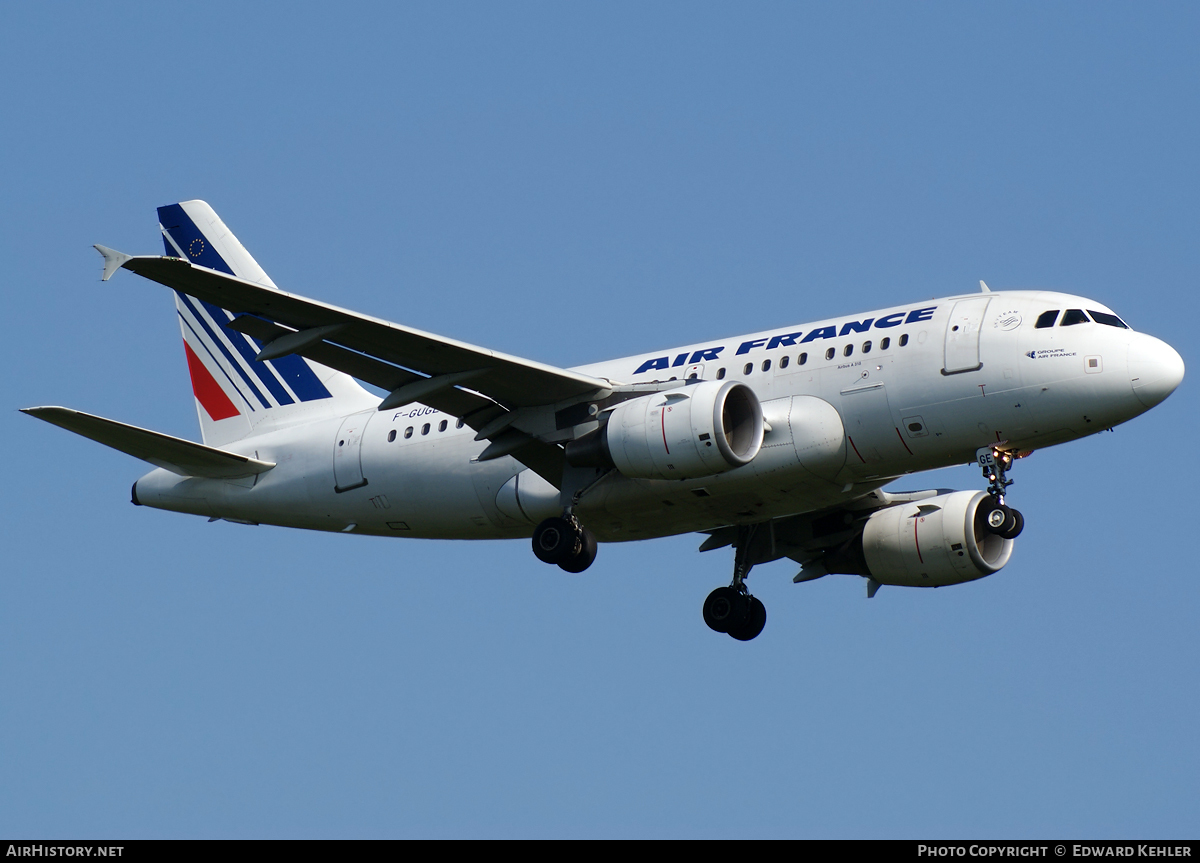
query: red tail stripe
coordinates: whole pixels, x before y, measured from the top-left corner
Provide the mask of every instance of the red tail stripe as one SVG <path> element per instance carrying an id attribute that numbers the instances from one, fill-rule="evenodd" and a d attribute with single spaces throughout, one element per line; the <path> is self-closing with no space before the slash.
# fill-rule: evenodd
<path id="1" fill-rule="evenodd" d="M 238 410 L 185 340 L 184 344 L 194 395 L 213 421 L 217 421 L 238 415 Z"/>

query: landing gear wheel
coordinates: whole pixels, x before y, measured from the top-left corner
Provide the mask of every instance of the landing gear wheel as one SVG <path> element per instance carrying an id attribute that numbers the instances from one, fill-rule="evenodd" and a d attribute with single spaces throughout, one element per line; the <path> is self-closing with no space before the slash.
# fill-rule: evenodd
<path id="1" fill-rule="evenodd" d="M 708 595 L 703 606 L 703 615 L 705 623 L 715 632 L 728 633 L 744 626 L 750 616 L 751 606 L 747 596 L 732 587 L 718 587 Z"/>
<path id="2" fill-rule="evenodd" d="M 538 559 L 549 564 L 559 564 L 571 557 L 578 546 L 578 536 L 573 524 L 561 517 L 554 517 L 543 520 L 535 529 L 532 539 L 533 552 Z"/>
<path id="3" fill-rule="evenodd" d="M 1012 540 L 1019 536 L 1023 529 L 1024 525 L 1024 519 L 1022 514 L 1017 509 L 1010 509 L 1011 525 L 1006 523 L 1004 530 L 995 532 L 1005 540 Z"/>
<path id="4" fill-rule="evenodd" d="M 559 567 L 568 573 L 582 573 L 593 563 L 597 555 L 597 542 L 594 535 L 585 528 L 581 526 L 577 551 L 558 563 Z"/>
<path id="5" fill-rule="evenodd" d="M 728 634 L 735 639 L 742 641 L 750 641 L 760 634 L 765 626 L 766 620 L 766 611 L 765 606 L 757 597 L 749 596 L 746 597 L 749 606 L 747 618 L 741 626 L 729 630 Z"/>
<path id="6" fill-rule="evenodd" d="M 1010 508 L 998 502 L 993 498 L 991 503 L 980 508 L 984 510 L 984 518 L 988 531 L 994 534 L 1001 535 L 1015 524 Z"/>

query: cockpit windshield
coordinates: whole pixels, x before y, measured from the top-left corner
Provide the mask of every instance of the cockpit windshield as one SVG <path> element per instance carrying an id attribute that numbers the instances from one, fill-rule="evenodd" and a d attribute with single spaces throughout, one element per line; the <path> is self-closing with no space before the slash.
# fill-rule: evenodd
<path id="1" fill-rule="evenodd" d="M 1101 312 L 1089 309 L 1087 314 L 1097 323 L 1109 326 L 1128 329 L 1129 327 L 1116 315 L 1109 313 Z"/>
<path id="2" fill-rule="evenodd" d="M 1061 310 L 1049 310 L 1041 313 L 1036 320 L 1035 327 L 1039 329 L 1054 327 L 1057 321 L 1058 326 L 1068 326 L 1093 322 L 1117 328 L 1130 329 L 1126 323 L 1115 314 L 1088 309 L 1086 313 L 1080 309 L 1068 309 L 1062 316 L 1061 322 L 1058 318 Z"/>

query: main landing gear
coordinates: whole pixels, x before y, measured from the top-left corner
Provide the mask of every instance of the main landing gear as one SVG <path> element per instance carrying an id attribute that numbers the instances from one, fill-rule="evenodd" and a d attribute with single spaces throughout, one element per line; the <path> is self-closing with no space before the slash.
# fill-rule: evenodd
<path id="1" fill-rule="evenodd" d="M 991 497 L 990 501 L 980 506 L 979 512 L 983 520 L 983 527 L 989 532 L 1008 540 L 1014 539 L 1022 532 L 1024 525 L 1023 515 L 1017 510 L 1006 505 L 1005 494 L 1007 488 L 1014 481 L 1006 478 L 1006 473 L 1012 466 L 1015 455 L 997 445 L 978 448 L 977 453 L 977 460 L 982 470 L 984 478 L 989 481 L 988 492 Z"/>
<path id="2" fill-rule="evenodd" d="M 703 615 L 705 623 L 716 632 L 725 633 L 740 641 L 749 641 L 761 634 L 766 622 L 766 609 L 762 602 L 750 594 L 744 582 L 752 566 L 749 560 L 751 542 L 758 526 L 739 527 L 735 550 L 735 563 L 733 580 L 730 586 L 717 588 L 708 595 L 703 606 Z"/>
<path id="3" fill-rule="evenodd" d="M 581 573 L 591 566 L 597 555 L 597 539 L 574 515 L 574 510 L 584 495 L 615 473 L 615 469 L 602 471 L 596 470 L 595 475 L 587 476 L 573 493 L 561 516 L 548 518 L 537 525 L 532 536 L 532 546 L 535 556 L 543 562 L 556 565 L 569 573 Z"/>
<path id="4" fill-rule="evenodd" d="M 535 529 L 532 538 L 533 553 L 543 562 L 556 565 L 569 573 L 581 573 L 593 563 L 597 554 L 597 542 L 594 535 L 588 530 L 572 515 L 544 519 Z"/>

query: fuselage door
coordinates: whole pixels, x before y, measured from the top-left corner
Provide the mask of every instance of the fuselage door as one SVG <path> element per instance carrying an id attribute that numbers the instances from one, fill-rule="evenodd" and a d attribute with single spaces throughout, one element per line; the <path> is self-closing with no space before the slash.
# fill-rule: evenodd
<path id="1" fill-rule="evenodd" d="M 943 373 L 950 374 L 979 370 L 982 366 L 979 353 L 980 330 L 991 296 L 980 296 L 958 301 L 954 306 L 948 319 L 945 337 Z"/>
<path id="2" fill-rule="evenodd" d="M 367 480 L 363 474 L 361 459 L 361 448 L 364 433 L 370 419 L 377 412 L 373 409 L 348 416 L 341 423 L 334 445 L 334 457 L 335 491 L 339 493 L 367 485 Z"/>

